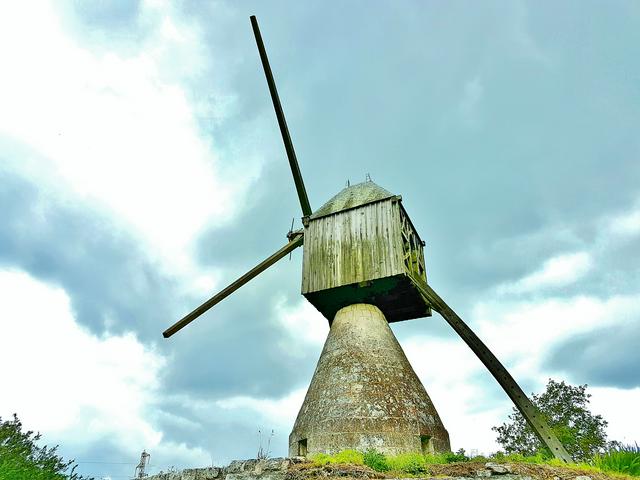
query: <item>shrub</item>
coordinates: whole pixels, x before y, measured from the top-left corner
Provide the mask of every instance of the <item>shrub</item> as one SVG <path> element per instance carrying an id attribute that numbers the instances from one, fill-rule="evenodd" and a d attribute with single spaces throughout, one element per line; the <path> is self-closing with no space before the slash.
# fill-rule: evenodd
<path id="1" fill-rule="evenodd" d="M 417 453 L 406 453 L 390 457 L 387 460 L 390 470 L 396 471 L 400 471 L 412 474 L 418 474 L 426 471 L 427 462 L 424 455 Z M 434 461 L 429 463 L 435 463 Z"/>
<path id="2" fill-rule="evenodd" d="M 344 450 L 334 455 L 333 457 L 335 461 L 331 463 L 363 465 L 364 461 L 363 454 L 355 450 Z"/>
<path id="3" fill-rule="evenodd" d="M 605 431 L 607 423 L 602 416 L 592 414 L 589 409 L 591 395 L 586 392 L 587 385 L 572 386 L 562 381 L 558 383 L 550 378 L 544 393 L 532 396 L 531 401 L 557 437 L 575 461 L 590 461 L 595 454 L 603 450 L 607 445 L 606 435 Z M 540 441 L 521 413 L 514 406 L 513 413 L 508 417 L 509 421 L 491 429 L 498 433 L 497 441 L 504 448 L 507 453 L 519 453 L 525 456 L 535 456 L 540 453 L 547 458 L 552 458 L 552 453 Z"/>
<path id="4" fill-rule="evenodd" d="M 472 457 L 468 460 L 470 461 L 482 463 L 486 463 L 491 461 L 495 461 L 492 458 L 484 456 L 485 455 L 478 455 L 473 457 Z"/>
<path id="5" fill-rule="evenodd" d="M 368 467 L 378 472 L 385 472 L 389 470 L 389 465 L 386 458 L 383 453 L 381 453 L 371 448 L 364 453 L 364 464 Z"/>
<path id="6" fill-rule="evenodd" d="M 494 461 L 504 463 L 532 463 L 537 464 L 548 463 L 551 457 L 544 452 L 539 452 L 534 455 L 524 455 L 520 453 L 510 453 L 506 454 L 503 452 L 498 452 L 491 455 L 491 460 Z"/>
<path id="7" fill-rule="evenodd" d="M 323 453 L 319 453 L 312 455 L 310 459 L 314 464 L 318 466 L 322 466 L 331 463 L 332 457 L 333 456 Z"/>
<path id="8" fill-rule="evenodd" d="M 593 461 L 594 465 L 604 471 L 618 472 L 634 476 L 640 476 L 640 448 L 636 442 L 635 446 L 627 445 L 621 445 L 613 448 L 604 454 L 594 456 Z"/>
<path id="9" fill-rule="evenodd" d="M 424 455 L 424 459 L 426 464 L 442 464 L 447 463 L 446 459 L 446 455 L 445 453 L 442 453 L 438 454 L 428 454 Z"/>
<path id="10" fill-rule="evenodd" d="M 384 472 L 390 469 L 387 459 L 384 454 L 380 453 L 373 449 L 370 449 L 365 452 L 363 457 L 364 463 L 367 466 L 378 472 Z"/>
<path id="11" fill-rule="evenodd" d="M 22 430 L 22 423 L 14 413 L 12 420 L 0 420 L 0 479 L 58 480 L 73 480 L 88 479 L 74 472 L 77 467 L 74 460 L 66 461 L 57 454 L 57 447 L 38 446 L 38 443 L 41 439 L 41 434 Z"/>
<path id="12" fill-rule="evenodd" d="M 465 450 L 461 448 L 456 452 L 446 452 L 442 454 L 445 462 L 444 463 L 466 462 L 469 461 L 469 457 L 466 457 Z"/>
<path id="13" fill-rule="evenodd" d="M 321 453 L 316 454 L 311 457 L 312 462 L 319 466 L 330 464 L 350 464 L 363 465 L 364 461 L 363 454 L 354 450 L 344 450 L 333 455 Z"/>

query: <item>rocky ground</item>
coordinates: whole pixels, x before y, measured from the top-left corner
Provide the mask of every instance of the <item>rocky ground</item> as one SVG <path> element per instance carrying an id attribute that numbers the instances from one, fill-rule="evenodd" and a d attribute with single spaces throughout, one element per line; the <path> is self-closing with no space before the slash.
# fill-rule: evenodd
<path id="1" fill-rule="evenodd" d="M 620 480 L 621 477 L 596 473 L 592 471 L 566 467 L 557 467 L 545 465 L 518 463 L 514 464 L 503 464 L 472 462 L 455 463 L 436 465 L 428 465 L 428 474 L 417 475 L 413 478 L 434 478 L 480 479 L 484 477 L 499 477 L 494 480 L 539 480 L 609 480 L 613 478 Z M 380 479 L 392 479 L 400 477 L 392 472 L 384 473 L 376 472 L 365 466 L 349 465 L 329 465 L 318 467 L 308 463 L 292 464 L 288 469 L 287 480 L 304 480 L 318 478 L 357 478 Z M 406 474 L 402 474 L 402 478 L 407 478 Z"/>
<path id="2" fill-rule="evenodd" d="M 575 467 L 558 467 L 547 465 L 520 463 L 503 464 L 476 462 L 466 462 L 436 465 L 428 465 L 428 472 L 413 476 L 391 472 L 381 473 L 360 465 L 341 465 L 337 464 L 318 466 L 300 459 L 290 459 L 279 458 L 275 459 L 235 461 L 225 468 L 212 467 L 200 469 L 187 469 L 180 472 L 163 473 L 147 477 L 147 480 L 323 480 L 378 479 L 423 479 L 480 480 L 487 477 L 494 477 L 494 480 L 610 480 L 633 479 L 619 475 L 609 475 Z"/>

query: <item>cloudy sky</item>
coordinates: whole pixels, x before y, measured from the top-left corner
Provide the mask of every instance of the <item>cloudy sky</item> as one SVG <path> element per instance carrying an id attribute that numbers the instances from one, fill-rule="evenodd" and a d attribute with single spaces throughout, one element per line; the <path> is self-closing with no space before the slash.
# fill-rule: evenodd
<path id="1" fill-rule="evenodd" d="M 0 8 L 0 311 L 2 327 L 0 417 L 16 412 L 28 428 L 38 430 L 66 456 L 79 460 L 82 472 L 118 479 L 131 475 L 143 448 L 151 453 L 151 470 L 219 464 L 257 454 L 259 429 L 273 432 L 271 454 L 285 456 L 287 439 L 328 331 L 327 322 L 300 295 L 301 251 L 282 261 L 170 340 L 161 338 L 164 328 L 284 244 L 291 220 L 301 215 L 248 19 L 257 14 L 314 210 L 350 181 L 363 181 L 367 172 L 380 186 L 403 196 L 404 204 L 424 240 L 429 282 L 490 346 L 527 392 L 540 392 L 549 377 L 590 385 L 593 410 L 608 419 L 610 438 L 630 442 L 640 439 L 640 193 L 640 5 L 636 2 L 370 2 L 173 1 L 4 2 Z M 438 315 L 392 326 L 449 430 L 453 448 L 491 452 L 497 448 L 491 427 L 505 420 L 512 406 L 493 379 Z"/>

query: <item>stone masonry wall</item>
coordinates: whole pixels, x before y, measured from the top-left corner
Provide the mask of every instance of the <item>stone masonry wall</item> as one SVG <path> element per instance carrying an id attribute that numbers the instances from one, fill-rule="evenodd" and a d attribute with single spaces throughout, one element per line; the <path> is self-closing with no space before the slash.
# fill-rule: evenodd
<path id="1" fill-rule="evenodd" d="M 274 459 L 259 460 L 255 459 L 247 460 L 237 460 L 232 462 L 226 467 L 214 467 L 187 469 L 177 472 L 162 473 L 146 477 L 145 480 L 284 480 L 285 475 L 292 460 L 281 458 L 272 458 Z"/>
<path id="2" fill-rule="evenodd" d="M 355 304 L 343 308 L 336 314 L 311 383 L 289 438 L 289 456 L 334 453 L 347 449 L 366 450 L 371 447 L 385 454 L 395 454 L 420 451 L 427 453 L 450 451 L 449 436 L 429 396 L 410 364 L 381 311 L 373 305 Z"/>

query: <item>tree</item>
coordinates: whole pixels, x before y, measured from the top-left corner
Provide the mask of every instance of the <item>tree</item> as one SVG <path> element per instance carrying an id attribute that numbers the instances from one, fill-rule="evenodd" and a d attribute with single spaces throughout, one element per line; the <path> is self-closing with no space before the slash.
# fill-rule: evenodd
<path id="1" fill-rule="evenodd" d="M 0 479 L 23 480 L 92 480 L 74 473 L 77 465 L 73 465 L 74 461 L 65 461 L 56 454 L 58 446 L 51 448 L 46 446 L 40 447 L 36 444 L 41 438 L 40 432 L 34 435 L 33 431 L 22 432 L 22 424 L 15 413 L 13 419 L 3 421 L 0 416 Z"/>
<path id="2" fill-rule="evenodd" d="M 539 410 L 552 430 L 575 461 L 586 461 L 591 459 L 595 454 L 604 450 L 608 446 L 605 430 L 607 423 L 601 415 L 593 415 L 588 409 L 590 394 L 586 393 L 587 385 L 572 386 L 567 384 L 563 381 L 559 382 L 549 379 L 545 392 L 540 395 L 533 394 L 531 401 Z M 512 414 L 508 417 L 510 421 L 491 429 L 498 433 L 497 441 L 504 448 L 507 453 L 519 453 L 526 456 L 539 454 L 550 457 L 551 453 L 538 439 L 521 414 L 514 408 Z"/>

